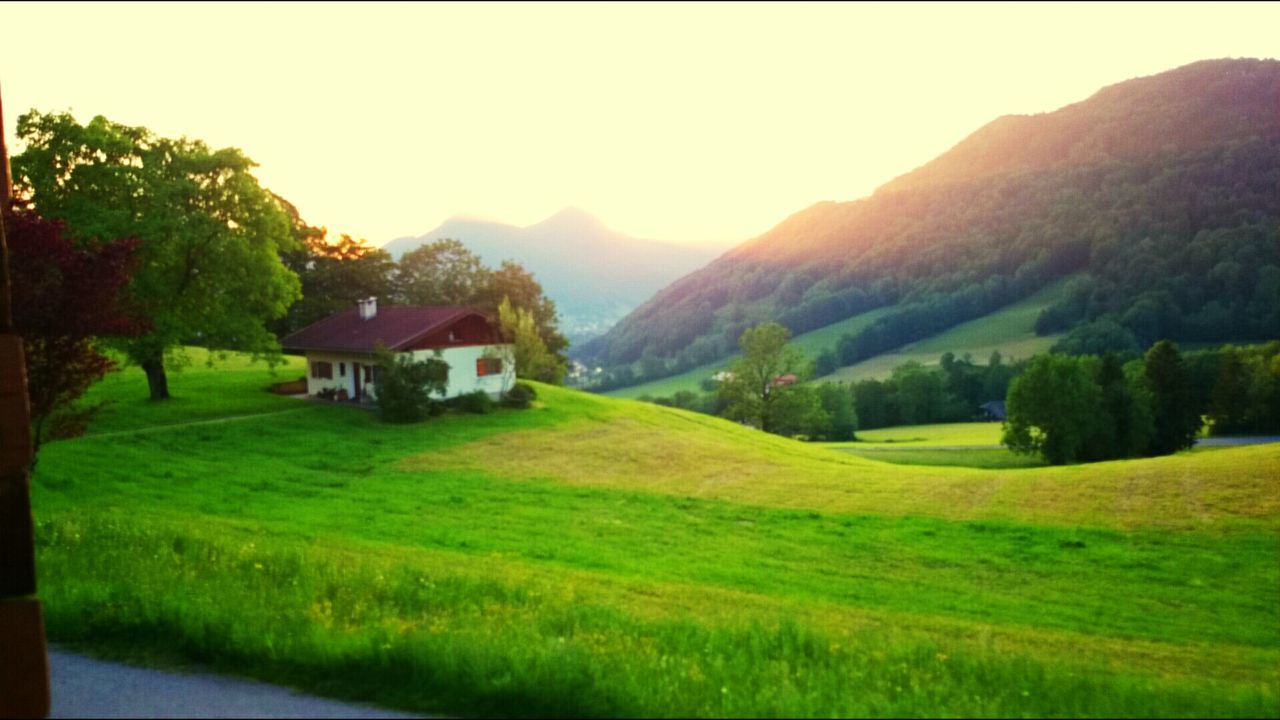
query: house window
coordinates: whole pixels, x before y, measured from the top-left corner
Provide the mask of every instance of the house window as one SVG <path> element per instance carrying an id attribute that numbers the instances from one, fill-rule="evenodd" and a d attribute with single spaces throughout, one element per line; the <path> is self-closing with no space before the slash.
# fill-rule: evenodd
<path id="1" fill-rule="evenodd" d="M 372 382 L 376 385 L 381 382 L 382 370 L 382 366 L 365 366 L 366 376 L 366 382 L 370 382 L 370 377 L 372 378 Z M 370 371 L 373 374 L 370 376 Z"/>
<path id="2" fill-rule="evenodd" d="M 313 378 L 328 379 L 332 379 L 333 375 L 333 366 L 331 362 L 315 361 L 311 363 L 311 375 Z"/>
<path id="3" fill-rule="evenodd" d="M 346 372 L 345 362 L 339 364 L 339 377 L 345 377 Z"/>
<path id="4" fill-rule="evenodd" d="M 499 358 L 482 358 L 477 359 L 476 367 L 477 377 L 499 374 L 502 372 L 502 360 Z"/>

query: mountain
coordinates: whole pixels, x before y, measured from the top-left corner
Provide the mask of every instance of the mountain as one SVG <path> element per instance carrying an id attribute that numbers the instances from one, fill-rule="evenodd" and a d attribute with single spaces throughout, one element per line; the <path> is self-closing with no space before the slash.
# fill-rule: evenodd
<path id="1" fill-rule="evenodd" d="M 1116 322 L 1143 344 L 1160 337 L 1209 342 L 1277 337 L 1280 331 L 1280 62 L 1274 60 L 1211 60 L 1106 87 L 1088 99 L 1046 114 L 998 117 L 931 162 L 880 187 L 870 197 L 850 202 L 823 202 L 797 212 L 766 233 L 731 250 L 707 266 L 671 284 L 579 352 L 582 357 L 613 368 L 647 357 L 644 366 L 674 373 L 731 354 L 744 327 L 774 319 L 799 334 L 875 308 L 890 308 L 878 321 L 832 347 L 827 363 L 850 364 L 982 315 L 1027 296 L 1056 279 L 1079 273 L 1062 301 L 1044 311 L 1037 332 L 1086 331 L 1101 321 Z"/>
<path id="2" fill-rule="evenodd" d="M 599 334 L 673 280 L 713 260 L 724 248 L 685 246 L 634 238 L 608 228 L 597 218 L 577 208 L 568 208 L 532 226 L 520 227 L 477 219 L 453 218 L 424 235 L 395 239 L 384 247 L 396 259 L 418 246 L 444 237 L 458 240 L 479 256 L 485 264 L 495 268 L 504 259 L 515 260 L 534 275 L 557 306 L 561 316 L 561 328 L 571 340 Z"/>

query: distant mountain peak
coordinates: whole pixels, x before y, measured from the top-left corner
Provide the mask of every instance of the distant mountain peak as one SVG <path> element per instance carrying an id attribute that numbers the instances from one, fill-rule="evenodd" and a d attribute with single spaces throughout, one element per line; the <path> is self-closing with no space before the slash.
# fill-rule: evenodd
<path id="1" fill-rule="evenodd" d="M 596 216 L 580 208 L 573 206 L 564 208 L 547 218 L 526 228 L 527 229 L 553 229 L 561 231 L 580 233 L 611 233 L 615 232 Z"/>

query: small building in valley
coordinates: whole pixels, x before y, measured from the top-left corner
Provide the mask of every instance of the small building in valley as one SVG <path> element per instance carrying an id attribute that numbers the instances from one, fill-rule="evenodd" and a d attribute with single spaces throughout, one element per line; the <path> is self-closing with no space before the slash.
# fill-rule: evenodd
<path id="1" fill-rule="evenodd" d="M 482 390 L 497 400 L 515 383 L 514 347 L 503 340 L 494 320 L 475 308 L 464 306 L 378 306 L 376 297 L 358 301 L 357 306 L 319 321 L 283 338 L 281 343 L 285 351 L 304 354 L 307 360 L 307 394 L 313 396 L 328 395 L 357 402 L 370 402 L 376 399 L 379 373 L 374 354 L 379 347 L 420 360 L 439 355 L 449 366 L 447 386 L 442 397 L 449 398 Z"/>
<path id="2" fill-rule="evenodd" d="M 998 421 L 1003 422 L 1006 418 L 1005 402 L 1001 400 L 993 400 L 979 406 L 979 410 L 985 420 L 990 421 Z"/>

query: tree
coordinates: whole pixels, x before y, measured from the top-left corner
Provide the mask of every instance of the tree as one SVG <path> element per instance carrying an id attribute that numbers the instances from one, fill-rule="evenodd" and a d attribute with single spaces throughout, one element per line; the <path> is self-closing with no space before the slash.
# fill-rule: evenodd
<path id="1" fill-rule="evenodd" d="M 61 222 L 45 220 L 32 211 L 16 205 L 5 213 L 4 220 L 9 247 L 13 313 L 17 332 L 23 337 L 34 447 L 37 451 L 43 440 L 79 434 L 96 407 L 72 409 L 73 404 L 114 366 L 113 362 L 96 348 L 94 338 L 100 335 L 136 333 L 140 325 L 130 317 L 122 299 L 137 242 L 129 238 L 77 248 L 63 233 Z"/>
<path id="2" fill-rule="evenodd" d="M 439 412 L 443 406 L 431 396 L 435 394 L 443 395 L 447 388 L 449 365 L 439 357 L 429 357 L 423 360 L 414 360 L 408 353 L 394 354 L 380 346 L 375 353 L 375 359 L 378 367 L 377 400 L 380 417 L 386 422 L 399 423 L 417 422 Z"/>
<path id="3" fill-rule="evenodd" d="M 1093 432 L 1082 453 L 1081 459 L 1090 461 L 1140 456 L 1147 452 L 1154 429 L 1154 420 L 1151 414 L 1151 395 L 1140 372 L 1141 364 L 1124 365 L 1118 355 L 1109 352 L 1094 364 L 1095 382 L 1100 390 L 1103 416 L 1091 425 Z"/>
<path id="4" fill-rule="evenodd" d="M 501 331 L 505 339 L 514 344 L 514 358 L 517 377 L 537 380 L 554 384 L 562 383 L 566 370 L 566 366 L 562 359 L 550 352 L 545 345 L 537 329 L 533 315 L 526 309 L 514 306 L 505 297 L 499 305 L 497 314 Z"/>
<path id="5" fill-rule="evenodd" d="M 1202 409 L 1195 404 L 1190 386 L 1190 378 L 1179 351 L 1177 345 L 1167 340 L 1160 340 L 1147 351 L 1144 361 L 1144 373 L 1152 394 L 1152 407 L 1154 419 L 1154 433 L 1150 450 L 1157 455 L 1169 454 L 1192 446 L 1202 424 Z"/>
<path id="6" fill-rule="evenodd" d="M 128 301 L 151 323 L 147 333 L 119 342 L 119 347 L 146 372 L 151 399 L 167 399 L 166 355 L 185 343 L 246 351 L 274 363 L 280 359 L 279 342 L 266 326 L 268 320 L 282 316 L 300 293 L 299 278 L 282 264 L 280 253 L 295 248 L 288 215 L 250 172 L 255 164 L 235 148 L 212 151 L 200 140 L 160 138 L 145 128 L 115 124 L 100 116 L 82 126 L 70 115 L 32 111 L 18 118 L 18 135 L 28 147 L 13 159 L 16 185 L 43 216 L 65 222 L 68 233 L 80 244 L 91 244 L 95 238 L 137 237 L 137 266 L 127 289 Z"/>
<path id="7" fill-rule="evenodd" d="M 792 385 L 779 392 L 773 392 L 774 400 L 766 405 L 765 426 L 769 432 L 787 437 L 796 437 L 813 438 L 823 436 L 827 431 L 830 424 L 830 415 L 824 407 L 819 391 L 809 385 Z"/>
<path id="8" fill-rule="evenodd" d="M 852 388 L 841 383 L 824 383 L 817 386 L 821 404 L 828 416 L 827 425 L 820 434 L 827 440 L 842 441 L 856 439 L 855 433 L 858 428 L 858 417 L 855 407 Z"/>
<path id="9" fill-rule="evenodd" d="M 326 228 L 311 226 L 304 221 L 295 207 L 285 199 L 274 196 L 291 220 L 294 246 L 281 252 L 281 257 L 285 266 L 300 277 L 302 297 L 290 307 L 285 316 L 269 325 L 278 336 L 283 336 L 354 305 L 357 300 L 369 297 L 391 297 L 392 275 L 396 266 L 388 252 L 368 245 L 367 241 L 342 234 L 337 241 L 328 241 Z"/>
<path id="10" fill-rule="evenodd" d="M 718 392 L 727 403 L 726 413 L 728 417 L 753 424 L 770 433 L 779 417 L 770 408 L 796 389 L 796 384 L 779 384 L 779 378 L 784 375 L 796 375 L 799 380 L 804 373 L 804 359 L 800 351 L 787 343 L 791 332 L 778 323 L 765 323 L 745 330 L 738 339 L 742 355 L 731 367 L 730 376 L 721 383 Z"/>
<path id="11" fill-rule="evenodd" d="M 445 238 L 421 246 L 404 254 L 397 265 L 393 282 L 397 301 L 412 305 L 465 305 L 477 302 L 489 284 L 490 271 L 483 266 L 480 259 L 458 240 Z"/>
<path id="12" fill-rule="evenodd" d="M 1006 417 L 1002 442 L 1016 452 L 1028 454 L 1040 453 L 1051 464 L 1073 463 L 1080 459 L 1087 442 L 1103 414 L 1101 394 L 1087 366 L 1091 359 L 1055 354 L 1047 354 L 1033 357 L 1024 372 L 1012 381 L 1006 403 Z"/>
<path id="13" fill-rule="evenodd" d="M 547 351 L 558 358 L 558 362 L 568 364 L 563 352 L 568 346 L 568 340 L 559 332 L 557 311 L 554 301 L 546 297 L 541 286 L 533 276 L 519 264 L 510 260 L 504 260 L 498 269 L 490 272 L 487 277 L 487 284 L 471 302 L 493 315 L 497 314 L 498 307 L 504 298 L 515 308 L 522 308 L 528 312 Z"/>

